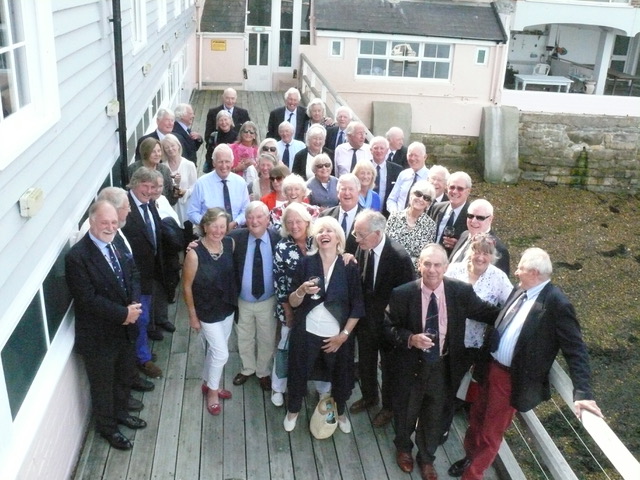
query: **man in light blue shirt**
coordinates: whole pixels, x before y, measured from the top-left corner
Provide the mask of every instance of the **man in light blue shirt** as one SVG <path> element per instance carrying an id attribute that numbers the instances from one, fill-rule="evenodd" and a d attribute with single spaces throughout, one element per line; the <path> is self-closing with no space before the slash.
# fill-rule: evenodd
<path id="1" fill-rule="evenodd" d="M 388 212 L 391 213 L 404 210 L 407 205 L 407 200 L 412 186 L 418 181 L 428 179 L 429 171 L 426 167 L 425 163 L 427 158 L 426 149 L 423 143 L 419 142 L 412 142 L 407 149 L 407 160 L 409 164 L 409 168 L 405 169 L 399 174 L 394 187 L 388 197 L 386 205 Z"/>
<path id="2" fill-rule="evenodd" d="M 195 225 L 199 225 L 201 218 L 208 208 L 218 207 L 225 209 L 231 216 L 230 230 L 245 223 L 245 210 L 249 202 L 249 197 L 246 183 L 242 177 L 232 172 L 233 154 L 230 147 L 226 144 L 220 144 L 214 150 L 213 155 L 214 171 L 199 178 L 195 185 L 190 198 L 187 213 L 189 220 Z"/>

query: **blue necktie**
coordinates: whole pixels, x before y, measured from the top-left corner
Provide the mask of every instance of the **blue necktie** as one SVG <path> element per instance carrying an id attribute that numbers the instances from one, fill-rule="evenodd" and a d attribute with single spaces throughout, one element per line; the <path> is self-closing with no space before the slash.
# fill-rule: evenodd
<path id="1" fill-rule="evenodd" d="M 229 190 L 227 184 L 227 180 L 225 179 L 221 180 L 223 184 L 223 194 L 224 208 L 227 214 L 228 214 L 233 218 L 231 203 Z"/>
<path id="2" fill-rule="evenodd" d="M 380 175 L 381 169 L 380 165 L 377 165 L 376 168 L 376 172 L 377 174 L 375 179 L 375 183 L 374 190 L 376 193 L 380 193 Z M 383 200 L 385 199 L 380 199 Z"/>
<path id="3" fill-rule="evenodd" d="M 341 144 L 344 143 L 344 137 L 342 129 L 341 131 L 340 129 L 336 144 L 336 147 Z"/>
<path id="4" fill-rule="evenodd" d="M 341 223 L 341 226 L 346 236 L 347 234 L 348 236 L 347 227 L 347 214 L 346 211 L 343 215 Z"/>
<path id="5" fill-rule="evenodd" d="M 125 288 L 124 275 L 118 260 L 116 252 L 117 251 L 115 245 L 112 243 L 107 244 L 107 249 L 109 256 L 110 262 L 114 272 L 118 279 L 118 281 L 122 288 Z"/>
<path id="6" fill-rule="evenodd" d="M 262 255 L 260 247 L 262 240 L 258 238 L 255 245 L 253 264 L 252 273 L 252 295 L 258 300 L 265 292 L 264 284 L 263 261 Z"/>
<path id="7" fill-rule="evenodd" d="M 155 254 L 157 246 L 156 243 L 156 239 L 154 233 L 152 222 L 149 213 L 149 204 L 141 204 L 142 209 L 143 207 L 144 219 L 147 233 L 153 245 Z"/>
<path id="8" fill-rule="evenodd" d="M 405 202 L 405 208 L 408 207 L 409 203 L 411 190 L 413 186 L 417 181 L 418 180 L 418 176 L 417 173 L 414 173 L 414 177 L 410 187 L 409 188 L 407 192 L 407 194 Z"/>
<path id="9" fill-rule="evenodd" d="M 290 112 L 289 115 L 289 117 L 287 121 L 290 123 L 291 123 L 293 115 L 294 115 L 294 112 Z"/>
<path id="10" fill-rule="evenodd" d="M 283 154 L 282 162 L 286 165 L 285 166 L 289 167 L 290 158 L 289 155 L 289 144 L 285 144 L 285 150 Z"/>
<path id="11" fill-rule="evenodd" d="M 353 151 L 350 171 L 352 172 L 357 162 L 357 149 L 354 148 Z"/>
<path id="12" fill-rule="evenodd" d="M 435 345 L 425 352 L 425 356 L 428 361 L 433 362 L 437 361 L 440 355 L 439 334 L 439 314 L 437 302 L 437 298 L 432 291 L 429 301 L 425 323 L 425 331 L 429 328 L 433 329 L 436 333 L 436 338 L 434 341 Z"/>

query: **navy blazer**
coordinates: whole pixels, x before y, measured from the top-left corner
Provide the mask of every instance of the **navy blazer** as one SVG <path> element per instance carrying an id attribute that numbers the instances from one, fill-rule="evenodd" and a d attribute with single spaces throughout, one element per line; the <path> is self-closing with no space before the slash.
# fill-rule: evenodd
<path id="1" fill-rule="evenodd" d="M 580 327 L 574 308 L 563 292 L 555 285 L 548 283 L 539 294 L 526 319 L 515 347 L 511 367 L 512 390 L 511 395 L 511 405 L 520 412 L 528 411 L 540 403 L 550 398 L 549 373 L 559 350 L 563 353 L 569 367 L 569 374 L 573 384 L 574 400 L 593 399 L 593 392 L 590 385 L 590 372 L 588 352 L 582 337 Z M 497 326 L 516 297 L 517 287 L 507 301 L 496 323 Z"/>
<path id="2" fill-rule="evenodd" d="M 126 223 L 122 230 L 130 244 L 137 268 L 140 273 L 140 277 L 142 293 L 146 295 L 151 295 L 153 291 L 153 279 L 164 283 L 164 271 L 161 221 L 157 209 L 152 201 L 149 202 L 149 209 L 152 220 L 155 226 L 155 242 L 157 247 L 154 254 L 153 241 L 149 234 L 143 217 L 135 203 L 135 202 L 130 192 L 128 196 L 131 207 L 131 210 L 127 217 Z"/>
<path id="3" fill-rule="evenodd" d="M 142 159 L 139 148 L 141 144 L 145 139 L 149 138 L 153 138 L 159 141 L 159 137 L 156 129 L 154 131 L 150 133 L 139 138 L 136 146 L 135 155 L 135 160 L 140 160 Z"/>
<path id="4" fill-rule="evenodd" d="M 203 138 L 197 139 L 191 138 L 189 133 L 176 121 L 174 125 L 172 133 L 178 138 L 182 146 L 182 157 L 183 157 L 195 163 L 197 162 L 197 152 L 203 142 Z"/>
<path id="5" fill-rule="evenodd" d="M 447 382 L 450 386 L 452 393 L 456 391 L 469 366 L 464 341 L 466 318 L 471 318 L 492 325 L 500 311 L 500 309 L 480 299 L 475 293 L 471 285 L 463 282 L 445 277 L 443 281 L 447 310 L 447 332 L 444 344 L 448 354 L 444 357 L 448 374 Z M 422 279 L 399 286 L 393 290 L 385 316 L 383 330 L 386 338 L 395 348 L 395 360 L 409 378 L 417 377 L 424 361 L 423 351 L 416 348 L 409 348 L 408 343 L 410 335 L 423 333 L 422 320 Z M 411 383 L 406 381 L 397 383 L 406 389 L 411 389 Z"/>
<path id="6" fill-rule="evenodd" d="M 385 217 L 389 217 L 389 213 L 386 207 L 386 204 L 388 197 L 396 183 L 398 176 L 402 172 L 403 168 L 396 164 L 392 162 L 386 161 L 387 170 L 386 179 L 386 184 L 385 197 L 382 202 L 383 207 L 382 212 Z M 375 169 L 375 162 L 374 167 Z"/>
<path id="7" fill-rule="evenodd" d="M 97 349 L 112 349 L 115 343 L 125 341 L 134 342 L 137 337 L 137 328 L 135 324 L 122 325 L 128 316 L 128 304 L 140 302 L 140 287 L 136 274 L 136 267 L 130 254 L 121 248 L 115 240 L 119 263 L 124 274 L 125 289 L 121 286 L 107 259 L 86 233 L 71 249 L 65 257 L 65 277 L 74 301 L 75 316 L 76 348 L 80 354 L 95 354 Z"/>
<path id="8" fill-rule="evenodd" d="M 234 250 L 233 254 L 238 292 L 241 290 L 242 280 L 248 245 L 248 240 L 250 232 L 249 228 L 239 228 L 229 232 L 227 236 L 233 239 L 234 243 Z M 270 238 L 272 253 L 275 252 L 276 245 L 281 238 L 281 236 L 270 229 L 266 229 Z"/>
<path id="9" fill-rule="evenodd" d="M 407 157 L 407 147 L 403 145 L 400 149 L 395 152 L 393 156 L 391 161 L 400 166 L 404 169 L 409 168 Z"/>
<path id="10" fill-rule="evenodd" d="M 286 120 L 285 115 L 286 107 L 285 106 L 274 109 L 270 113 L 268 121 L 267 138 L 273 138 L 277 141 L 282 140 L 278 132 L 278 128 L 281 123 Z M 306 108 L 298 105 L 296 112 L 296 126 L 294 139 L 304 141 L 305 127 L 307 120 L 309 119 L 306 113 Z"/>
<path id="11" fill-rule="evenodd" d="M 294 156 L 292 173 L 298 174 L 303 178 L 307 180 L 306 173 L 307 168 L 308 152 L 308 148 L 305 148 L 297 152 L 295 156 Z M 326 147 L 322 147 L 322 152 L 328 155 L 333 163 L 333 151 Z M 332 176 L 333 174 L 334 166 L 332 166 Z"/>
<path id="12" fill-rule="evenodd" d="M 466 216 L 468 211 L 469 201 L 466 201 L 456 219 L 453 226 L 454 230 L 454 238 L 459 239 L 463 232 L 467 230 L 467 220 Z M 439 202 L 431 213 L 429 214 L 436 224 L 436 235 L 441 221 L 447 210 L 450 205 L 450 200 L 445 202 Z M 447 250 L 448 256 L 452 250 Z"/>
<path id="13" fill-rule="evenodd" d="M 495 247 L 497 253 L 500 258 L 495 262 L 495 266 L 504 272 L 508 277 L 510 274 L 510 257 L 508 249 L 504 243 L 490 231 L 489 233 L 496 241 Z M 449 260 L 451 260 L 465 243 L 470 235 L 468 229 L 461 234 L 461 236 L 449 255 Z M 456 261 L 456 263 L 464 260 L 464 255 L 461 255 Z"/>

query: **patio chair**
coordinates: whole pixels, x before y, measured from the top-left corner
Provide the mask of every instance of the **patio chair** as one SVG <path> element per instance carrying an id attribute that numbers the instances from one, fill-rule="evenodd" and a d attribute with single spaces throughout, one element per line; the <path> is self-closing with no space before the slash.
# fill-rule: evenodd
<path id="1" fill-rule="evenodd" d="M 550 65 L 549 65 L 545 63 L 540 63 L 536 64 L 533 70 L 533 74 L 536 75 L 548 75 L 550 70 Z"/>

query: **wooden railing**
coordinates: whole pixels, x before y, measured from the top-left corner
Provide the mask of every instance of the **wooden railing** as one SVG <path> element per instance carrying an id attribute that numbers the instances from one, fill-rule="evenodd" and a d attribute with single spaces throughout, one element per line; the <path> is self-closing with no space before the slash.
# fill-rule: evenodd
<path id="1" fill-rule="evenodd" d="M 640 480 L 640 464 L 613 432 L 604 420 L 586 411 L 582 416 L 582 425 L 614 467 L 625 480 Z M 518 414 L 518 418 L 525 426 L 533 441 L 534 447 L 554 480 L 579 480 L 534 412 L 530 411 Z M 324 76 L 310 62 L 306 55 L 301 54 L 301 93 L 305 101 L 318 97 L 322 99 L 326 106 L 328 115 L 333 115 L 338 107 L 349 104 L 330 85 Z M 526 480 L 526 477 L 506 442 L 503 440 L 499 453 L 496 466 L 503 478 L 513 480 Z M 554 362 L 550 377 L 551 383 L 566 404 L 573 410 L 573 396 L 571 380 L 558 363 Z M 454 427 L 460 430 L 466 428 L 461 423 L 454 423 Z M 372 133 L 367 129 L 367 138 L 372 139 Z M 355 115 L 354 120 L 361 120 Z"/>

